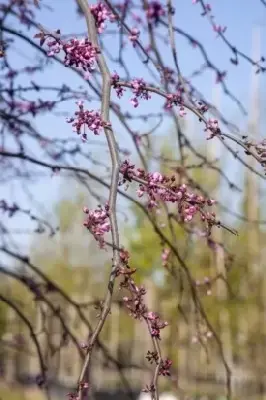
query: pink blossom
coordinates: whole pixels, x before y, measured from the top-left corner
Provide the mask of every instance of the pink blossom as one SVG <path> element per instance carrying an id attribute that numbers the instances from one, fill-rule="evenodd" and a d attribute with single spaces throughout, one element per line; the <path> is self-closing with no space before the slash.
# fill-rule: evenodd
<path id="1" fill-rule="evenodd" d="M 98 209 L 94 210 L 90 210 L 86 207 L 85 206 L 83 210 L 86 215 L 86 218 L 83 224 L 93 235 L 95 239 L 99 242 L 101 247 L 103 246 L 104 242 L 103 236 L 110 231 L 109 212 L 109 207 L 107 203 L 103 209 L 100 205 Z"/>
<path id="2" fill-rule="evenodd" d="M 207 140 L 212 139 L 212 138 L 220 133 L 220 129 L 219 127 L 218 120 L 211 118 L 207 121 L 207 124 L 205 130 L 206 131 L 210 130 L 209 131 L 211 132 L 209 136 L 208 135 Z"/>
<path id="3" fill-rule="evenodd" d="M 105 127 L 110 126 L 110 124 L 103 121 L 99 112 L 92 110 L 84 110 L 84 101 L 79 101 L 76 103 L 80 109 L 75 112 L 75 117 L 67 118 L 67 123 L 71 123 L 73 128 L 75 132 L 79 135 L 81 134 L 81 130 L 83 129 L 82 137 L 85 141 L 87 139 L 87 135 L 85 131 L 86 127 L 96 135 L 99 135 L 101 130 Z"/>
<path id="4" fill-rule="evenodd" d="M 65 56 L 64 65 L 69 66 L 82 67 L 86 71 L 91 71 L 95 68 L 97 55 L 100 53 L 100 50 L 92 45 L 90 41 L 86 38 L 84 39 L 71 39 L 70 41 L 63 45 L 63 49 L 65 52 Z"/>
<path id="5" fill-rule="evenodd" d="M 97 26 L 98 33 L 103 33 L 104 29 L 105 29 L 106 21 L 110 21 L 113 22 L 116 18 L 110 11 L 103 3 L 99 3 L 90 6 L 90 9 L 95 20 L 96 28 Z"/>
<path id="6" fill-rule="evenodd" d="M 136 96 L 130 100 L 134 107 L 137 107 L 139 103 L 138 104 L 138 99 L 140 98 L 142 99 L 149 100 L 151 97 L 147 89 L 146 90 L 146 85 L 143 79 L 141 77 L 140 79 L 136 79 L 132 80 L 131 85 L 133 94 Z"/>
<path id="7" fill-rule="evenodd" d="M 202 221 L 207 222 L 208 226 L 212 226 L 215 222 L 215 213 L 210 213 L 204 209 L 207 206 L 211 206 L 216 202 L 211 199 L 206 199 L 201 195 L 190 192 L 185 184 L 179 185 L 175 184 L 175 176 L 168 177 L 158 172 L 148 173 L 141 168 L 135 169 L 135 166 L 127 160 L 120 165 L 120 171 L 122 178 L 120 181 L 120 185 L 124 184 L 125 182 L 134 180 L 138 181 L 140 179 L 139 185 L 137 192 L 138 197 L 142 197 L 146 195 L 148 199 L 148 208 L 159 207 L 159 202 L 167 202 L 176 203 L 178 212 L 181 218 L 184 222 L 188 222 L 192 221 L 195 215 L 199 214 Z"/>
<path id="8" fill-rule="evenodd" d="M 170 109 L 175 105 L 182 105 L 182 92 L 181 90 L 177 90 L 179 91 L 175 94 L 168 94 L 167 96 L 167 100 L 165 106 L 166 109 Z"/>
<path id="9" fill-rule="evenodd" d="M 121 98 L 122 97 L 125 90 L 125 89 L 120 86 L 122 85 L 119 85 L 119 81 L 120 79 L 119 75 L 115 72 L 112 76 L 112 85 L 113 87 L 116 91 L 118 98 Z"/>
<path id="10" fill-rule="evenodd" d="M 160 366 L 159 373 L 159 375 L 166 376 L 170 376 L 170 369 L 172 365 L 172 361 L 171 360 L 167 358 L 167 359 L 162 362 Z"/>
<path id="11" fill-rule="evenodd" d="M 81 68 L 85 71 L 92 72 L 95 68 L 97 55 L 100 53 L 100 50 L 92 45 L 88 38 L 84 38 L 80 39 L 74 38 L 66 42 L 62 41 L 60 37 L 60 31 L 57 31 L 54 35 L 41 32 L 35 35 L 35 38 L 40 38 L 40 45 L 42 45 L 46 42 L 48 49 L 47 55 L 51 57 L 56 55 L 63 51 L 65 54 L 64 62 L 65 66 Z"/>

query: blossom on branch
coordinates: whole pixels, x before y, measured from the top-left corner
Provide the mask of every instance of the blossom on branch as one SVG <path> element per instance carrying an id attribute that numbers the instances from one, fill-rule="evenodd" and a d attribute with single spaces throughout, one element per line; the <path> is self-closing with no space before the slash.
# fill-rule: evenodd
<path id="1" fill-rule="evenodd" d="M 180 185 L 176 184 L 176 177 L 173 175 L 169 177 L 161 174 L 160 172 L 148 173 L 140 168 L 135 169 L 135 165 L 131 164 L 126 160 L 120 165 L 120 172 L 122 176 L 120 183 L 121 185 L 127 182 L 137 181 L 139 185 L 137 192 L 138 197 L 143 197 L 145 193 L 148 198 L 148 208 L 159 208 L 159 202 L 168 202 L 177 204 L 177 211 L 179 216 L 183 222 L 191 222 L 195 215 L 199 215 L 201 220 L 207 223 L 209 228 L 213 225 L 218 223 L 215 219 L 215 213 L 204 210 L 206 206 L 210 207 L 216 202 L 212 199 L 206 199 L 201 195 L 190 192 L 186 184 Z"/>
<path id="2" fill-rule="evenodd" d="M 92 5 L 90 7 L 91 12 L 95 20 L 95 24 L 97 28 L 98 33 L 103 33 L 104 30 L 106 25 L 106 21 L 114 22 L 116 19 L 115 15 L 102 3 L 100 1 L 100 3 Z"/>
<path id="3" fill-rule="evenodd" d="M 100 205 L 99 208 L 95 210 L 90 210 L 86 207 L 85 206 L 83 210 L 86 215 L 86 218 L 83 224 L 93 235 L 95 239 L 99 242 L 101 248 L 102 247 L 104 246 L 104 240 L 103 236 L 110 231 L 109 210 L 109 206 L 110 205 L 106 204 L 103 209 Z"/>
<path id="4" fill-rule="evenodd" d="M 135 108 L 139 105 L 138 99 L 140 98 L 141 99 L 149 100 L 151 97 L 147 89 L 146 88 L 146 84 L 142 78 L 138 79 L 136 79 L 132 80 L 131 85 L 133 94 L 136 96 L 131 99 L 131 102 Z"/>
<path id="5" fill-rule="evenodd" d="M 77 38 L 70 39 L 69 41 L 65 42 L 60 38 L 60 29 L 53 33 L 54 34 L 41 32 L 33 36 L 40 39 L 40 47 L 46 42 L 48 49 L 47 55 L 50 57 L 54 56 L 58 54 L 62 51 L 65 53 L 64 63 L 66 67 L 73 67 L 80 68 L 84 71 L 88 72 L 92 72 L 95 68 L 96 64 L 96 58 L 99 53 L 100 55 L 100 49 L 92 45 L 88 38 L 77 39 Z"/>
<path id="6" fill-rule="evenodd" d="M 79 135 L 82 134 L 83 141 L 87 139 L 86 127 L 96 135 L 99 135 L 101 130 L 105 127 L 111 127 L 110 123 L 107 123 L 103 121 L 99 112 L 92 110 L 84 110 L 84 101 L 79 101 L 75 103 L 79 106 L 79 110 L 75 112 L 75 117 L 67 118 L 67 123 L 71 123 L 74 131 Z"/>

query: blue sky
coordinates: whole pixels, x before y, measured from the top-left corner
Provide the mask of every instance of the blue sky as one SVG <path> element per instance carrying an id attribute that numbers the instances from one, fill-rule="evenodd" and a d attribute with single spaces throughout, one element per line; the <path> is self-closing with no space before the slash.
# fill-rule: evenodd
<path id="1" fill-rule="evenodd" d="M 233 66 L 229 60 L 232 55 L 224 43 L 216 36 L 206 18 L 201 17 L 201 9 L 199 4 L 193 5 L 191 0 L 174 0 L 173 3 L 176 8 L 176 13 L 174 19 L 175 24 L 189 33 L 203 43 L 208 53 L 210 60 L 222 70 L 228 70 L 226 82 L 232 93 L 241 100 L 247 109 L 250 104 L 251 82 L 252 69 L 249 64 L 241 59 L 238 67 Z M 266 31 L 266 9 L 259 0 L 246 1 L 236 0 L 211 0 L 216 23 L 227 26 L 226 36 L 230 42 L 247 55 L 251 55 L 252 39 L 252 32 L 255 26 L 260 27 L 261 33 L 261 54 L 266 55 L 266 43 L 264 39 Z M 52 7 L 54 11 L 43 8 L 37 15 L 38 22 L 46 28 L 51 30 L 60 29 L 62 34 L 81 33 L 86 29 L 84 21 L 75 14 L 75 0 L 43 0 L 44 5 Z M 62 196 L 71 196 L 75 188 L 71 182 L 71 195 L 69 191 L 69 184 L 59 177 L 52 177 L 48 174 L 33 184 L 27 184 L 26 190 L 34 195 L 37 200 L 35 213 L 42 213 L 49 214 L 53 211 L 55 202 Z M 65 116 L 55 115 L 47 115 L 36 118 L 35 123 L 40 132 L 50 137 L 74 137 L 69 125 L 65 121 Z M 84 88 L 84 82 L 69 70 L 53 64 L 47 71 L 40 73 L 34 80 L 42 84 L 59 85 L 64 82 L 77 89 L 81 84 Z M 198 50 L 189 46 L 186 39 L 177 35 L 176 42 L 179 60 L 182 72 L 186 76 L 203 64 L 203 60 Z M 16 180 L 12 180 L 1 189 L 2 196 L 11 202 L 15 201 L 27 208 L 30 204 L 29 196 L 25 191 L 25 183 L 22 184 Z M 243 116 L 235 104 L 223 94 L 221 100 L 221 110 L 228 119 L 236 123 L 242 128 L 247 127 L 247 118 Z M 31 51 L 25 43 L 18 41 L 10 58 L 13 64 L 21 66 L 36 58 L 36 53 Z M 213 72 L 208 72 L 199 78 L 195 78 L 194 83 L 207 99 L 211 101 L 215 84 L 215 77 Z M 149 75 L 140 63 L 132 46 L 128 44 L 126 57 L 130 62 L 130 69 L 133 77 L 143 77 L 149 80 Z M 114 118 L 113 122 L 117 135 L 122 147 L 132 147 L 131 141 Z M 142 101 L 140 111 L 145 112 L 157 109 L 163 104 L 157 97 L 148 102 Z M 226 158 L 227 169 L 232 177 L 239 176 L 239 165 L 229 158 Z M 203 127 L 194 124 L 195 131 L 188 135 L 198 144 L 204 136 Z M 154 125 L 154 120 L 147 123 L 134 122 L 134 131 L 144 132 Z M 71 116 L 75 108 L 74 100 L 63 104 L 57 111 L 62 111 Z M 161 52 L 168 65 L 173 65 L 171 55 L 168 49 L 161 46 Z M 134 113 L 127 95 L 120 102 L 124 109 Z M 106 42 L 110 51 L 116 53 L 117 49 L 113 38 L 107 38 Z M 261 99 L 265 99 L 265 76 L 261 76 L 260 81 Z M 31 241 L 31 237 L 27 235 L 19 238 L 20 244 L 27 247 Z M 160 134 L 164 135 L 171 127 L 167 119 L 161 127 Z M 96 159 L 106 158 L 107 154 L 101 150 L 96 150 Z M 91 102 L 89 108 L 99 108 L 99 103 Z M 20 220 L 20 225 L 28 227 L 26 218 Z M 237 208 L 238 201 L 235 197 L 232 207 Z M 18 228 L 18 224 L 15 220 L 9 225 Z M 262 111 L 265 115 L 265 101 L 262 101 Z M 116 68 L 111 62 L 109 66 L 111 71 Z M 142 41 L 146 44 L 146 37 L 139 36 Z M 36 32 L 32 31 L 31 38 Z M 90 147 L 89 152 L 95 148 Z M 13 19 L 12 24 L 16 26 Z M 31 148 L 33 154 L 35 149 Z M 189 116 L 185 119 L 190 120 Z"/>

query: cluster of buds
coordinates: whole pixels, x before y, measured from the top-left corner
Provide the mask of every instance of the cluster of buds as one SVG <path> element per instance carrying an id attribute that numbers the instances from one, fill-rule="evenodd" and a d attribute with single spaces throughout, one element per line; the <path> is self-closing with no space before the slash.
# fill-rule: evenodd
<path id="1" fill-rule="evenodd" d="M 153 312 L 148 312 L 145 316 L 145 317 L 149 322 L 150 327 L 151 331 L 151 335 L 152 337 L 156 337 L 157 339 L 161 339 L 160 335 L 160 331 L 167 326 L 168 326 L 168 322 L 164 321 L 161 321 L 159 316 L 157 313 Z"/>
<path id="2" fill-rule="evenodd" d="M 60 30 L 58 30 L 53 34 L 41 32 L 35 35 L 35 38 L 39 38 L 41 47 L 45 42 L 48 48 L 47 55 L 51 57 L 63 51 L 65 54 L 64 62 L 65 66 L 80 68 L 85 71 L 91 72 L 95 69 L 96 63 L 96 58 L 100 51 L 99 49 L 92 45 L 88 38 L 84 38 L 80 39 L 74 38 L 66 42 L 62 41 L 60 37 Z"/>
<path id="3" fill-rule="evenodd" d="M 175 94 L 169 94 L 167 95 L 167 99 L 165 105 L 165 109 L 168 110 L 172 109 L 172 107 L 176 105 L 181 106 L 182 106 L 183 100 L 182 95 L 183 95 L 182 91 L 179 91 Z"/>
<path id="4" fill-rule="evenodd" d="M 143 297 L 146 293 L 146 289 L 142 286 L 138 288 L 133 281 L 131 282 L 123 282 L 121 286 L 121 287 L 125 287 L 125 285 L 129 285 L 127 289 L 130 289 L 133 294 L 132 298 L 126 296 L 122 298 L 125 305 L 129 311 L 129 315 L 136 319 L 141 320 L 143 319 L 147 311 L 146 305 L 144 304 Z"/>
<path id="5" fill-rule="evenodd" d="M 136 108 L 139 104 L 139 99 L 142 99 L 149 100 L 151 97 L 147 88 L 147 86 L 145 82 L 142 78 L 139 79 L 135 78 L 137 79 L 133 79 L 130 83 L 134 96 L 130 101 L 132 105 Z M 113 87 L 116 91 L 118 97 L 121 98 L 125 90 L 121 85 L 120 83 L 120 79 L 119 75 L 115 72 L 112 76 L 112 85 Z"/>
<path id="6" fill-rule="evenodd" d="M 116 90 L 116 95 L 117 93 L 118 98 L 120 98 L 122 97 L 125 90 L 125 88 L 124 88 L 120 85 L 119 84 L 120 79 L 119 75 L 115 72 L 112 76 L 112 85 L 115 90 Z"/>
<path id="7" fill-rule="evenodd" d="M 140 184 L 137 193 L 138 197 L 142 197 L 145 193 L 148 198 L 148 208 L 159 207 L 159 201 L 164 202 L 177 203 L 178 213 L 181 219 L 185 222 L 192 221 L 195 215 L 199 214 L 202 221 L 206 222 L 210 227 L 216 223 L 215 218 L 215 213 L 204 210 L 206 206 L 211 206 L 216 202 L 211 199 L 206 199 L 202 196 L 195 193 L 190 193 L 186 184 L 177 185 L 175 176 L 168 177 L 158 172 L 150 173 L 145 172 L 142 168 L 135 169 L 135 165 L 131 164 L 126 160 L 120 165 L 120 172 L 122 176 L 120 183 L 120 185 L 134 180 Z"/>
<path id="8" fill-rule="evenodd" d="M 208 110 L 208 106 L 204 103 L 202 101 L 198 101 L 196 105 L 197 112 L 198 110 L 202 115 L 206 113 Z"/>
<path id="9" fill-rule="evenodd" d="M 109 206 L 107 203 L 103 209 L 100 205 L 99 208 L 95 210 L 90 210 L 86 207 L 85 206 L 83 210 L 86 215 L 86 218 L 83 224 L 93 235 L 95 239 L 99 242 L 100 246 L 103 247 L 104 243 L 104 239 L 103 237 L 106 233 L 110 231 L 109 212 Z"/>
<path id="10" fill-rule="evenodd" d="M 167 358 L 168 359 L 163 360 L 160 366 L 159 373 L 159 375 L 165 376 L 169 376 L 171 375 L 170 373 L 170 369 L 172 365 L 172 360 L 171 360 Z"/>
<path id="11" fill-rule="evenodd" d="M 138 79 L 136 79 L 132 80 L 131 85 L 133 94 L 135 95 L 131 100 L 131 102 L 135 108 L 138 107 L 139 103 L 138 99 L 142 99 L 149 100 L 151 97 L 146 87 L 146 84 L 142 78 Z"/>
<path id="12" fill-rule="evenodd" d="M 72 39 L 68 42 L 62 45 L 65 52 L 65 58 L 64 63 L 66 66 L 70 66 L 81 67 L 83 70 L 91 72 L 95 69 L 96 59 L 97 56 L 100 52 L 100 50 L 92 45 L 92 43 L 86 38 L 81 39 Z"/>
<path id="13" fill-rule="evenodd" d="M 118 270 L 117 275 L 123 276 L 124 280 L 120 282 L 120 289 L 126 289 L 130 293 L 130 297 L 127 296 L 123 297 L 123 301 L 131 316 L 136 319 L 141 320 L 145 320 L 149 328 L 151 336 L 155 338 L 160 339 L 160 331 L 168 325 L 168 323 L 161 320 L 158 314 L 148 310 L 147 306 L 145 305 L 144 298 L 146 291 L 143 286 L 138 287 L 134 281 L 132 277 L 136 270 L 129 267 L 129 255 L 127 251 L 123 250 L 120 253 L 120 265 Z"/>
<path id="14" fill-rule="evenodd" d="M 82 139 L 85 140 L 87 139 L 87 135 L 85 131 L 86 127 L 96 135 L 99 135 L 101 130 L 106 127 L 111 127 L 110 123 L 107 123 L 103 121 L 99 112 L 92 110 L 84 110 L 84 101 L 79 101 L 75 103 L 78 105 L 79 110 L 75 112 L 75 117 L 67 118 L 67 123 L 71 123 L 74 131 L 79 135 L 82 134 Z M 81 131 L 83 127 L 83 133 Z"/>
<path id="15" fill-rule="evenodd" d="M 168 93 L 166 97 L 167 97 L 167 99 L 164 108 L 167 110 L 171 109 L 174 106 L 184 106 L 183 96 L 185 92 L 185 88 L 184 85 L 185 85 L 189 86 L 190 84 L 188 80 L 185 80 L 185 82 L 178 81 L 176 85 L 175 86 L 175 93 Z"/>
<path id="16" fill-rule="evenodd" d="M 157 365 L 159 358 L 158 353 L 155 351 L 148 351 L 146 357 L 145 357 L 151 365 L 152 364 L 155 362 Z"/>
<path id="17" fill-rule="evenodd" d="M 170 376 L 170 369 L 172 365 L 172 361 L 168 358 L 160 362 L 159 375 L 166 376 Z M 159 361 L 159 357 L 157 352 L 155 351 L 148 351 L 146 357 L 146 358 L 150 364 L 152 364 L 154 363 L 158 365 Z"/>
<path id="18" fill-rule="evenodd" d="M 206 132 L 209 131 L 210 133 L 208 137 L 207 136 L 207 140 L 209 140 L 218 135 L 221 134 L 221 129 L 220 131 L 218 120 L 216 119 L 210 118 L 207 122 L 205 130 Z"/>
<path id="19" fill-rule="evenodd" d="M 100 2 L 100 3 L 92 5 L 90 7 L 91 12 L 95 20 L 95 24 L 97 28 L 98 33 L 103 33 L 104 30 L 106 25 L 106 21 L 114 22 L 116 19 L 115 15 L 112 13 L 110 11 L 104 4 Z"/>

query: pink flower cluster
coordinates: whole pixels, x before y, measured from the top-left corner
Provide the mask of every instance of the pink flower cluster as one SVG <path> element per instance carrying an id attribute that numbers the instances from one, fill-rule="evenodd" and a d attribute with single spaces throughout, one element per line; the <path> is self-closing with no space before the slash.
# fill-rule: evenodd
<path id="1" fill-rule="evenodd" d="M 138 287 L 135 283 L 132 277 L 136 270 L 137 269 L 131 269 L 129 265 L 129 253 L 124 249 L 120 251 L 120 264 L 117 271 L 117 276 L 123 276 L 124 279 L 120 282 L 120 289 L 126 289 L 130 293 L 130 297 L 125 296 L 123 299 L 125 305 L 129 311 L 130 315 L 139 320 L 146 320 L 150 335 L 157 340 L 161 340 L 160 334 L 161 330 L 168 326 L 167 322 L 163 321 L 159 318 L 158 314 L 148 310 L 144 302 L 144 298 L 146 291 L 143 286 Z M 157 352 L 158 351 L 148 352 L 146 357 L 151 364 L 155 362 L 158 366 L 160 362 L 159 371 L 159 375 L 168 376 L 170 375 L 170 368 L 172 364 L 172 361 L 168 359 L 159 361 L 159 356 Z M 147 387 L 146 391 L 154 391 L 154 387 Z"/>
<path id="2" fill-rule="evenodd" d="M 172 365 L 172 361 L 171 360 L 167 358 L 166 360 L 162 361 L 159 370 L 159 375 L 168 376 L 170 376 L 170 369 Z M 156 351 L 150 352 L 152 351 L 148 351 L 146 357 L 146 358 L 152 365 L 154 361 L 158 366 L 159 358 L 158 354 Z M 150 391 L 150 390 L 151 389 L 147 390 Z"/>
<path id="3" fill-rule="evenodd" d="M 120 172 L 122 176 L 120 183 L 120 185 L 124 184 L 126 181 L 131 182 L 133 179 L 139 183 L 139 187 L 137 191 L 138 197 L 142 197 L 145 193 L 148 197 L 148 208 L 158 207 L 158 201 L 176 203 L 178 207 L 178 213 L 184 222 L 190 222 L 196 214 L 200 214 L 201 220 L 207 222 L 211 227 L 215 222 L 215 213 L 210 213 L 205 210 L 205 206 L 212 206 L 215 202 L 214 200 L 206 199 L 202 196 L 194 193 L 190 193 L 186 185 L 185 184 L 177 185 L 175 176 L 168 177 L 158 172 L 150 173 L 145 172 L 143 169 L 139 168 L 135 169 L 135 165 L 129 163 L 126 159 L 120 166 Z"/>
<path id="4" fill-rule="evenodd" d="M 200 101 L 198 101 L 196 105 L 196 109 L 202 114 L 205 114 L 208 110 L 208 106 L 204 103 Z"/>
<path id="5" fill-rule="evenodd" d="M 135 273 L 136 269 L 131 269 L 128 264 L 129 260 L 129 255 L 127 251 L 123 250 L 120 253 L 120 262 L 121 262 L 117 275 L 123 276 L 124 280 L 120 284 L 120 289 L 125 288 L 130 292 L 130 297 L 125 296 L 123 299 L 125 305 L 129 311 L 130 315 L 137 319 L 141 320 L 143 319 L 147 322 L 151 336 L 160 339 L 160 331 L 168 325 L 168 323 L 161 321 L 157 313 L 152 312 L 148 311 L 147 307 L 144 302 L 144 298 L 146 291 L 143 286 L 138 287 L 132 278 L 132 275 Z"/>
<path id="6" fill-rule="evenodd" d="M 122 97 L 125 90 L 125 88 L 121 87 L 121 85 L 119 83 L 120 79 L 119 75 L 115 72 L 112 76 L 111 79 L 112 77 L 112 85 L 115 90 L 116 90 L 116 95 L 117 93 L 118 98 L 120 98 Z"/>
<path id="7" fill-rule="evenodd" d="M 106 204 L 103 209 L 100 205 L 99 208 L 95 210 L 90 210 L 86 207 L 85 206 L 83 210 L 86 215 L 86 218 L 83 224 L 93 235 L 95 239 L 99 242 L 100 246 L 103 247 L 104 243 L 104 239 L 103 237 L 106 233 L 110 231 L 109 212 L 109 206 L 110 205 Z"/>
<path id="8" fill-rule="evenodd" d="M 88 38 L 79 39 L 75 38 L 71 39 L 67 42 L 63 42 L 60 38 L 60 31 L 56 31 L 54 35 L 41 32 L 35 35 L 35 38 L 39 38 L 41 47 L 46 41 L 48 47 L 48 51 L 47 55 L 50 57 L 60 53 L 62 49 L 65 54 L 64 64 L 71 67 L 82 68 L 84 71 L 91 72 L 95 69 L 97 55 L 100 53 L 100 50 L 92 45 Z"/>
<path id="9" fill-rule="evenodd" d="M 169 376 L 171 375 L 170 373 L 170 369 L 172 365 L 172 360 L 171 360 L 167 358 L 166 360 L 165 360 L 161 363 L 159 371 L 159 375 L 165 376 Z"/>
<path id="10" fill-rule="evenodd" d="M 170 369 L 173 363 L 169 358 L 166 358 L 166 360 L 162 361 L 159 370 L 159 375 L 168 376 L 170 376 Z M 146 357 L 149 362 L 149 363 L 153 364 L 155 362 L 158 366 L 159 361 L 159 357 L 157 352 L 155 351 L 148 351 Z M 145 392 L 147 391 L 151 391 L 148 387 L 148 390 L 144 390 Z"/>
<path id="11" fill-rule="evenodd" d="M 168 326 L 168 322 L 164 321 L 161 321 L 158 314 L 153 312 L 148 312 L 146 316 L 147 320 L 149 320 L 151 328 L 151 334 L 152 336 L 158 338 L 156 339 L 161 339 L 160 336 L 160 331 L 167 326 Z"/>
<path id="12" fill-rule="evenodd" d="M 92 43 L 86 38 L 82 39 L 71 39 L 70 41 L 63 45 L 63 49 L 65 52 L 65 60 L 64 62 L 66 66 L 70 66 L 81 67 L 86 71 L 91 71 L 95 68 L 96 60 L 97 55 L 100 53 L 100 50 L 92 45 Z"/>
<path id="13" fill-rule="evenodd" d="M 207 122 L 206 126 L 205 131 L 210 131 L 210 135 L 207 138 L 208 141 L 217 135 L 218 135 L 222 132 L 221 131 L 219 127 L 218 120 L 211 118 L 207 121 Z"/>
<path id="14" fill-rule="evenodd" d="M 87 139 L 87 135 L 85 131 L 86 127 L 96 135 L 99 135 L 101 129 L 105 127 L 110 126 L 110 123 L 106 123 L 103 121 L 99 112 L 92 110 L 85 110 L 83 101 L 79 101 L 75 103 L 79 106 L 79 110 L 75 112 L 75 117 L 67 118 L 67 123 L 71 123 L 73 128 L 75 132 L 79 135 L 81 134 L 81 130 L 83 127 L 82 139 L 85 140 Z"/>
<path id="15" fill-rule="evenodd" d="M 109 9 L 102 3 L 100 1 L 100 3 L 92 5 L 90 7 L 91 12 L 95 20 L 96 28 L 97 26 L 98 33 L 103 33 L 104 30 L 106 25 L 106 21 L 114 22 L 116 19 L 115 15 L 111 13 Z"/>
<path id="16" fill-rule="evenodd" d="M 164 9 L 160 2 L 158 1 L 150 1 L 147 8 L 146 13 L 147 18 L 150 23 L 154 23 L 156 24 L 159 22 L 160 18 L 164 16 L 166 14 Z"/>
<path id="17" fill-rule="evenodd" d="M 132 80 L 131 85 L 134 96 L 135 95 L 131 100 L 131 102 L 135 108 L 138 107 L 139 103 L 138 99 L 142 99 L 149 100 L 151 97 L 147 89 L 146 90 L 146 85 L 143 79 L 141 77 L 140 79 L 136 79 Z"/>
<path id="18" fill-rule="evenodd" d="M 175 94 L 167 94 L 167 98 L 165 106 L 166 111 L 167 110 L 172 109 L 173 106 L 176 105 L 182 106 L 183 101 L 182 94 L 183 94 L 182 90 L 177 90 L 179 91 Z"/>
<path id="19" fill-rule="evenodd" d="M 147 90 L 145 81 L 141 78 L 135 78 L 137 79 L 133 79 L 130 83 L 134 96 L 130 101 L 132 105 L 136 108 L 139 104 L 139 99 L 142 99 L 149 100 L 151 97 L 148 90 Z M 120 98 L 122 97 L 125 90 L 126 89 L 122 88 L 121 84 L 119 83 L 120 79 L 119 75 L 115 72 L 112 76 L 112 85 L 113 87 L 116 91 L 118 97 Z"/>

